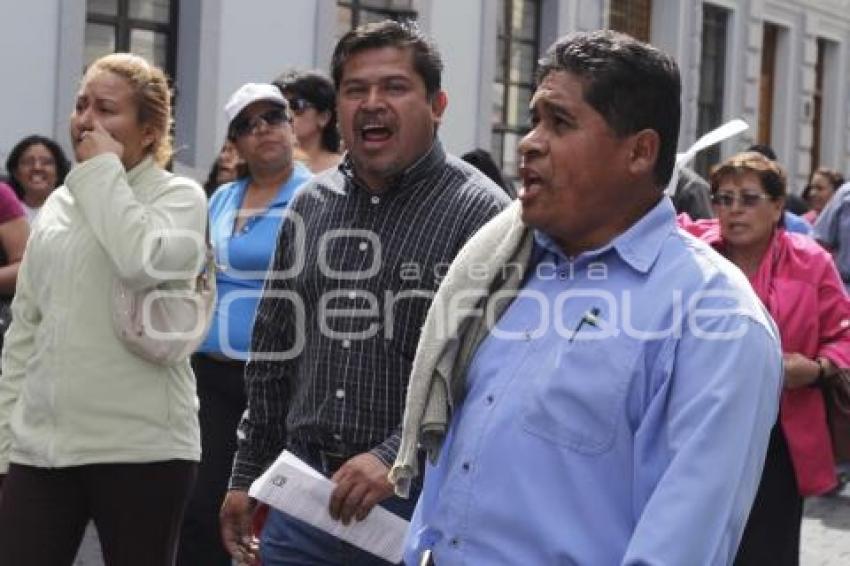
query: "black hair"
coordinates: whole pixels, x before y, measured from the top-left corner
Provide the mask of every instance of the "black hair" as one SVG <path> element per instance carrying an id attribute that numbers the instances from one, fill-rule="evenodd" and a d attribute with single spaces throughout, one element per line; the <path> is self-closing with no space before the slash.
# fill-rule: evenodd
<path id="1" fill-rule="evenodd" d="M 815 170 L 813 174 L 821 175 L 823 177 L 829 182 L 832 187 L 833 191 L 837 191 L 845 182 L 845 179 L 839 171 L 823 167 L 820 167 Z"/>
<path id="2" fill-rule="evenodd" d="M 16 177 L 16 172 L 24 152 L 34 145 L 44 145 L 51 154 L 54 160 L 57 173 L 57 187 L 62 185 L 70 169 L 71 165 L 61 147 L 53 140 L 47 137 L 39 135 L 30 135 L 19 141 L 12 149 L 7 158 L 5 166 L 9 177 L 9 184 L 14 190 L 20 200 L 24 201 L 24 189 L 22 185 Z"/>
<path id="3" fill-rule="evenodd" d="M 504 177 L 501 171 L 489 152 L 479 148 L 463 154 L 460 158 L 475 167 L 504 190 L 512 199 L 516 197 L 516 190 L 511 182 Z"/>
<path id="4" fill-rule="evenodd" d="M 785 207 L 788 211 L 801 216 L 811 209 L 803 198 L 791 192 L 786 193 Z"/>
<path id="5" fill-rule="evenodd" d="M 204 191 L 208 199 L 211 198 L 214 193 L 221 185 L 218 181 L 218 176 L 220 167 L 218 157 L 212 164 L 206 180 L 203 185 Z M 240 162 L 237 166 L 236 180 L 249 176 L 249 171 L 246 163 Z"/>
<path id="6" fill-rule="evenodd" d="M 327 151 L 337 153 L 340 148 L 340 136 L 337 126 L 336 97 L 334 85 L 328 77 L 317 71 L 290 71 L 281 75 L 272 83 L 279 88 L 284 97 L 299 97 L 305 99 L 319 112 L 328 112 L 330 117 L 322 130 L 321 139 L 321 146 Z"/>
<path id="7" fill-rule="evenodd" d="M 660 139 L 659 153 L 654 170 L 656 183 L 661 187 L 668 183 L 674 169 L 681 116 L 681 81 L 678 66 L 672 57 L 625 34 L 608 30 L 570 34 L 557 41 L 539 62 L 537 77 L 538 84 L 552 71 L 565 71 L 582 79 L 584 100 L 602 116 L 610 128 L 620 137 L 646 129 L 656 130 Z"/>
<path id="8" fill-rule="evenodd" d="M 334 50 L 331 63 L 332 75 L 335 87 L 339 89 L 345 64 L 351 56 L 366 50 L 388 47 L 394 47 L 402 49 L 411 49 L 413 57 L 413 67 L 425 84 L 427 94 L 430 100 L 441 88 L 442 60 L 436 45 L 422 32 L 414 21 L 397 22 L 392 20 L 385 20 L 381 22 L 362 25 L 346 33 L 339 41 Z"/>
<path id="9" fill-rule="evenodd" d="M 777 156 L 775 152 L 772 147 L 766 144 L 755 144 L 746 149 L 747 152 L 754 152 L 759 153 L 767 158 L 772 161 L 777 161 Z"/>

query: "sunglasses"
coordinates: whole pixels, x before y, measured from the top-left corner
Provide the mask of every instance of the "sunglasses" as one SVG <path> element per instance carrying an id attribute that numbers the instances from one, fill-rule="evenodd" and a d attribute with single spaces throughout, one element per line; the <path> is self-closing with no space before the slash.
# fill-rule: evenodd
<path id="1" fill-rule="evenodd" d="M 316 108 L 313 104 L 307 100 L 303 98 L 298 97 L 288 98 L 288 102 L 290 107 L 294 113 L 299 115 L 303 113 L 310 108 Z"/>
<path id="2" fill-rule="evenodd" d="M 269 128 L 278 127 L 289 120 L 286 111 L 282 108 L 275 108 L 253 117 L 253 118 L 234 121 L 230 129 L 231 138 L 240 138 L 249 134 L 255 134 L 258 128 L 263 125 Z"/>
<path id="3" fill-rule="evenodd" d="M 731 208 L 736 202 L 740 202 L 741 206 L 747 208 L 754 208 L 761 202 L 765 200 L 773 200 L 773 197 L 763 192 L 743 192 L 736 196 L 734 193 L 719 192 L 711 195 L 711 201 L 713 205 L 725 208 Z"/>

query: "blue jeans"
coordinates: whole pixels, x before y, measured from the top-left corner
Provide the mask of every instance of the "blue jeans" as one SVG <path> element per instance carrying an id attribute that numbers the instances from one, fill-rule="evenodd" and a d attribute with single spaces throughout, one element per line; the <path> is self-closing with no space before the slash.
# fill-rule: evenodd
<path id="1" fill-rule="evenodd" d="M 263 566 L 388 566 L 389 562 L 345 542 L 275 509 L 270 510 L 261 535 L 260 552 Z M 381 503 L 384 508 L 408 520 L 413 512 L 418 494 L 411 493 L 410 499 L 402 499 L 394 496 Z"/>

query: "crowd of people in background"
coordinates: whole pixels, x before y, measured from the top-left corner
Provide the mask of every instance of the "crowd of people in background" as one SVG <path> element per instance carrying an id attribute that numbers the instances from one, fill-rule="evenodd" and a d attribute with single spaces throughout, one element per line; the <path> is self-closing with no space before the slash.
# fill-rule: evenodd
<path id="1" fill-rule="evenodd" d="M 568 537 L 555 543 L 545 521 L 569 521 L 573 508 L 522 523 L 540 525 L 537 533 L 516 526 L 504 505 L 483 505 L 470 512 L 503 519 L 502 526 L 462 525 L 469 555 L 487 561 L 574 557 L 690 557 L 693 564 L 797 565 L 804 497 L 832 493 L 848 481 L 832 451 L 820 384 L 850 368 L 850 188 L 839 170 L 818 166 L 802 191 L 795 191 L 771 148 L 757 145 L 714 166 L 707 179 L 684 167 L 670 200 L 656 192 L 670 178 L 679 124 L 674 109 L 680 86 L 676 64 L 657 50 L 617 33 L 580 34 L 559 40 L 546 56 L 531 107 L 531 131 L 521 144 L 521 179 L 508 178 L 486 150 L 472 148 L 459 159 L 445 152 L 437 131 L 449 98 L 442 88 L 439 50 L 414 26 L 387 21 L 357 28 L 339 40 L 330 72 L 287 70 L 271 81 L 242 84 L 226 102 L 227 134 L 205 180 L 169 174 L 172 99 L 164 72 L 134 55 L 114 53 L 93 63 L 82 78 L 71 120 L 72 164 L 56 141 L 41 135 L 25 136 L 9 153 L 0 194 L 0 332 L 4 332 L 0 392 L 0 564 L 71 565 L 87 523 L 94 521 L 106 564 L 207 566 L 243 564 L 383 564 L 378 559 L 274 509 L 258 508 L 246 488 L 286 447 L 337 484 L 327 512 L 344 523 L 365 518 L 376 503 L 411 520 L 406 563 L 454 563 L 461 541 L 446 534 L 456 527 L 457 500 L 474 497 L 464 483 L 473 469 L 479 486 L 510 489 L 497 468 L 548 462 L 555 472 L 591 478 L 628 471 L 640 486 L 609 492 L 611 535 L 592 550 Z M 697 342 L 614 346 L 643 370 L 635 386 L 558 385 L 544 377 L 555 369 L 614 376 L 632 371 L 594 345 L 583 351 L 557 336 L 505 347 L 476 319 L 465 319 L 447 344 L 427 331 L 444 291 L 435 266 L 454 264 L 446 280 L 462 291 L 458 271 L 477 253 L 485 261 L 519 262 L 529 270 L 520 280 L 491 280 L 482 305 L 501 287 L 555 293 L 538 267 L 608 262 L 613 267 L 605 288 L 659 294 L 671 277 L 694 293 L 720 289 L 744 298 L 753 351 L 729 347 L 707 378 L 718 390 L 684 384 L 677 372 L 696 368 L 708 350 Z M 166 233 L 182 229 L 210 242 L 217 264 L 217 299 L 209 333 L 193 356 L 171 366 L 156 366 L 126 350 L 114 333 L 108 302 L 116 278 L 135 288 L 152 288 L 201 261 L 199 248 Z M 719 427 L 711 412 L 740 419 L 748 445 L 725 462 L 742 480 L 725 504 L 693 496 L 693 507 L 717 512 L 716 538 L 701 557 L 658 550 L 676 542 L 619 511 L 641 494 L 640 513 L 655 511 L 652 494 L 702 489 L 686 479 L 675 450 L 719 441 L 699 427 Z M 327 293 L 356 310 L 390 309 L 393 324 L 364 339 L 338 339 L 313 323 Z M 513 371 L 536 375 L 529 406 L 499 408 L 502 440 L 519 435 L 514 447 L 487 443 L 481 412 L 514 386 Z M 433 409 L 432 372 L 449 381 L 438 406 L 449 402 L 436 449 L 407 424 L 412 400 Z M 731 360 L 745 360 L 755 350 L 764 354 L 748 371 L 765 379 L 727 403 Z M 500 327 L 528 335 L 535 319 L 519 299 L 509 307 L 496 307 Z M 586 314 L 570 313 L 574 335 L 609 314 L 589 304 Z M 410 440 L 444 456 L 425 465 L 404 456 Z M 307 326 L 297 331 L 287 292 L 304 298 Z M 382 263 L 365 282 L 332 275 L 368 269 L 373 252 Z M 286 351 L 297 343 L 304 347 L 293 360 L 266 360 L 255 352 Z M 676 226 L 699 244 L 664 241 L 665 227 Z M 408 261 L 422 270 L 413 284 L 396 271 Z M 588 457 L 610 450 L 624 459 L 588 465 Z M 373 235 L 369 237 L 325 240 L 328 230 Z M 707 400 L 701 416 L 677 395 Z M 302 270 L 295 278 L 275 276 L 301 258 Z M 573 486 L 560 487 L 564 499 L 583 505 Z M 469 462 L 473 454 L 490 458 L 486 473 Z M 345 319 L 338 332 L 362 333 L 362 326 Z M 738 269 L 703 258 L 712 249 Z M 670 322 L 647 310 L 647 326 Z M 664 407 L 645 400 L 662 390 Z M 369 300 L 417 292 L 415 298 Z M 698 282 L 696 264 L 712 277 Z M 523 488 L 529 502 L 546 498 Z M 317 266 L 330 256 L 331 275 Z M 415 378 L 427 385 L 418 399 Z M 623 102 L 634 95 L 643 108 Z M 593 487 L 582 496 L 600 499 Z"/>

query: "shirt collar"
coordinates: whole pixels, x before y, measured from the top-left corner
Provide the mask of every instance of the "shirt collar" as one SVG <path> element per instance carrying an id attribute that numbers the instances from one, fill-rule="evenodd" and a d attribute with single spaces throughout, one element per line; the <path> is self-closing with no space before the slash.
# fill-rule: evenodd
<path id="1" fill-rule="evenodd" d="M 270 203 L 270 206 L 275 206 L 284 205 L 291 201 L 295 191 L 301 184 L 309 179 L 312 175 L 308 168 L 303 164 L 297 161 L 293 161 L 293 169 L 290 175 L 281 185 L 276 196 Z"/>
<path id="2" fill-rule="evenodd" d="M 625 263 L 640 273 L 647 273 L 652 266 L 660 253 L 663 244 L 668 235 L 675 229 L 675 210 L 669 197 L 663 197 L 654 207 L 624 232 L 602 247 L 582 253 L 573 260 L 597 257 L 613 249 Z M 562 259 L 568 259 L 560 248 L 546 233 L 536 230 L 534 236 L 536 245 Z"/>
<path id="3" fill-rule="evenodd" d="M 308 168 L 300 162 L 294 161 L 292 172 L 289 177 L 282 182 L 275 197 L 269 202 L 268 207 L 285 205 L 292 200 L 295 190 L 310 178 L 312 174 Z M 238 203 L 242 203 L 244 199 L 244 195 L 251 180 L 249 175 L 231 182 L 235 188 L 233 194 Z"/>
<path id="4" fill-rule="evenodd" d="M 429 177 L 435 168 L 443 165 L 446 159 L 446 153 L 439 139 L 435 137 L 431 146 L 427 152 L 388 183 L 388 190 L 394 190 L 411 186 Z M 349 180 L 358 185 L 363 185 L 357 179 L 353 163 L 350 156 L 350 152 L 346 152 L 339 166 L 339 171 Z"/>

